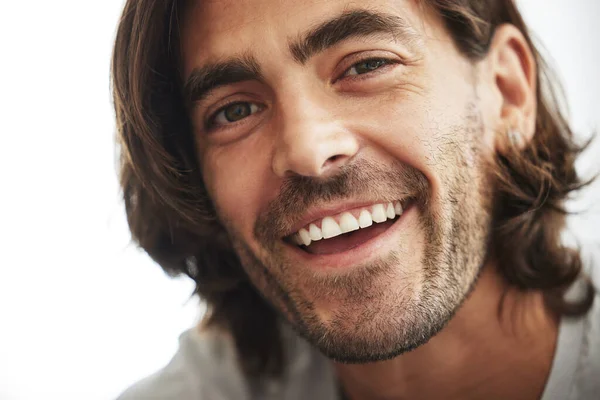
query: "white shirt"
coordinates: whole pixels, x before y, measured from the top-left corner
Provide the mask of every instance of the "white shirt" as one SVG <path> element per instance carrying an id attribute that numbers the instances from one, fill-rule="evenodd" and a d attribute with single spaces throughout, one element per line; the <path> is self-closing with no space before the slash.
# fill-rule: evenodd
<path id="1" fill-rule="evenodd" d="M 259 389 L 254 385 L 247 383 L 237 365 L 234 344 L 227 338 L 212 332 L 200 332 L 196 329 L 191 329 L 180 335 L 180 348 L 166 367 L 132 386 L 121 395 L 117 400 L 273 400 L 277 399 L 294 400 L 332 400 L 340 398 L 331 362 L 305 341 L 289 329 L 283 329 L 283 341 L 289 361 L 283 380 L 268 382 Z M 600 399 L 600 294 L 597 293 L 592 308 L 585 316 L 578 318 L 562 318 L 559 328 L 556 350 L 550 374 L 541 400 L 589 400 Z M 600 254 L 596 251 L 588 256 L 582 255 L 597 288 L 600 288 L 600 266 L 594 272 L 591 267 L 600 265 Z M 570 294 L 577 295 L 577 287 L 573 287 Z"/>

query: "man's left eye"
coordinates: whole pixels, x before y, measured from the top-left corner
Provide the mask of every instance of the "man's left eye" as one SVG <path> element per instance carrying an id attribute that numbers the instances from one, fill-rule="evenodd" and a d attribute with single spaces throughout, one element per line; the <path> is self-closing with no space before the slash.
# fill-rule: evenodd
<path id="1" fill-rule="evenodd" d="M 353 65 L 344 73 L 343 77 L 361 75 L 380 69 L 382 67 L 392 63 L 390 60 L 384 59 L 369 59 L 357 63 Z"/>

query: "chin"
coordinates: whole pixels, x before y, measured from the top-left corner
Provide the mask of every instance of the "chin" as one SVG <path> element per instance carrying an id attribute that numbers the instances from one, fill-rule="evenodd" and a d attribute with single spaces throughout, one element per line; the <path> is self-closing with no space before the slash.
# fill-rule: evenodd
<path id="1" fill-rule="evenodd" d="M 389 360 L 414 349 L 426 343 L 436 334 L 441 331 L 453 314 L 453 310 L 430 310 L 398 299 L 388 298 L 380 300 L 380 304 L 374 304 L 367 302 L 364 307 L 344 307 L 332 313 L 327 322 L 314 324 L 312 330 L 306 338 L 326 356 L 334 361 L 344 363 L 366 363 Z"/>
<path id="2" fill-rule="evenodd" d="M 425 343 L 443 327 L 451 314 L 451 310 L 443 309 L 438 305 L 434 307 L 424 307 L 426 303 L 437 303 L 431 299 L 426 302 L 420 280 L 408 280 L 405 274 L 397 273 L 395 277 L 392 272 L 379 270 L 380 274 L 369 280 L 362 279 L 363 285 L 350 290 L 334 290 L 310 304 L 300 304 L 299 313 L 303 316 L 302 321 L 297 327 L 298 332 L 328 357 L 338 362 L 349 363 L 365 363 L 386 360 L 411 350 Z"/>

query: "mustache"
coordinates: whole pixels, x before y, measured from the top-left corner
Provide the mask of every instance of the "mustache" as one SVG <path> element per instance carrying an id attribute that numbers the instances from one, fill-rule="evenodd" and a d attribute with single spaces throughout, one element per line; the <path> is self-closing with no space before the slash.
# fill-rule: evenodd
<path id="1" fill-rule="evenodd" d="M 294 225 L 299 222 L 305 210 L 318 205 L 338 201 L 357 199 L 391 201 L 409 197 L 413 198 L 418 202 L 425 202 L 428 197 L 430 185 L 425 175 L 417 169 L 397 161 L 391 165 L 383 165 L 362 159 L 351 163 L 343 165 L 335 175 L 321 178 L 296 175 L 287 176 L 282 184 L 280 192 L 277 197 L 268 204 L 264 212 L 259 215 L 254 227 L 254 235 L 262 243 L 268 247 L 289 233 Z"/>

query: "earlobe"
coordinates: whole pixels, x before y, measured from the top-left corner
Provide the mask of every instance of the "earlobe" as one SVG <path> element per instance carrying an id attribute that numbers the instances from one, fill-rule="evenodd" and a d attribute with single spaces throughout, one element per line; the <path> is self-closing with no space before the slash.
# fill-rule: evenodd
<path id="1" fill-rule="evenodd" d="M 509 141 L 511 145 L 519 149 L 520 149 L 525 146 L 525 141 L 523 136 L 520 131 L 517 130 L 513 128 L 510 128 L 507 132 L 508 141 Z"/>
<path id="2" fill-rule="evenodd" d="M 491 59 L 491 65 L 495 89 L 500 96 L 501 100 L 496 127 L 495 147 L 501 153 L 506 153 L 509 147 L 523 148 L 532 140 L 535 133 L 537 106 L 537 70 L 536 61 L 531 49 L 524 35 L 513 25 L 505 24 L 497 28 L 488 55 Z"/>

